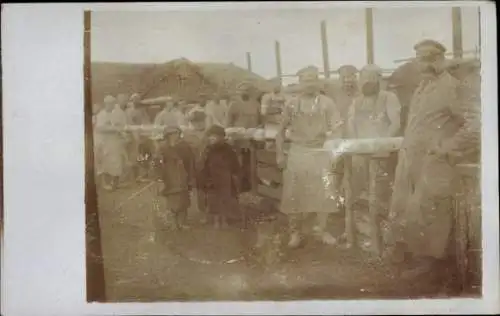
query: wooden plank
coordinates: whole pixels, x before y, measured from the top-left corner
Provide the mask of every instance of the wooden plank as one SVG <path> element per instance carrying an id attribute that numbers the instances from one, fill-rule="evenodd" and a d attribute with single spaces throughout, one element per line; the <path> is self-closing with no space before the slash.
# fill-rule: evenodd
<path id="1" fill-rule="evenodd" d="M 277 76 L 279 79 L 280 85 L 282 85 L 282 73 L 281 60 L 280 45 L 279 41 L 275 41 L 275 46 L 276 64 Z"/>
<path id="2" fill-rule="evenodd" d="M 257 189 L 257 193 L 262 196 L 277 200 L 281 200 L 282 194 L 282 189 L 281 187 L 275 188 L 263 185 L 258 185 Z"/>
<path id="3" fill-rule="evenodd" d="M 91 74 L 91 60 L 90 56 L 91 50 L 91 15 L 90 11 L 84 11 L 84 72 L 86 80 L 84 82 L 85 123 L 85 134 L 91 137 L 85 137 L 85 161 L 86 165 L 85 198 L 85 215 L 86 227 L 85 231 L 86 251 L 86 298 L 87 302 L 102 302 L 106 301 L 106 286 L 105 282 L 100 221 L 99 210 L 97 200 L 96 181 L 94 171 L 94 146 L 92 134 L 92 91 L 90 82 Z"/>
<path id="4" fill-rule="evenodd" d="M 452 34 L 453 56 L 455 58 L 463 58 L 463 50 L 462 27 L 462 13 L 460 7 L 452 7 Z"/>
<path id="5" fill-rule="evenodd" d="M 370 64 L 374 64 L 374 43 L 373 22 L 373 9 L 371 8 L 366 8 L 365 14 L 366 32 L 366 36 L 367 58 L 367 63 Z"/>
<path id="6" fill-rule="evenodd" d="M 329 59 L 328 48 L 327 31 L 326 22 L 322 20 L 321 25 L 321 34 L 322 52 L 323 60 L 324 74 L 325 78 L 330 78 L 330 70 Z"/>
<path id="7" fill-rule="evenodd" d="M 278 183 L 282 183 L 282 171 L 277 168 L 277 167 L 273 165 L 269 165 L 259 164 L 257 167 L 257 177 L 260 179 L 264 179 L 270 181 L 272 181 Z"/>
<path id="8" fill-rule="evenodd" d="M 251 54 L 252 53 L 248 52 L 246 54 L 247 67 L 248 71 L 252 72 L 252 67 Z"/>

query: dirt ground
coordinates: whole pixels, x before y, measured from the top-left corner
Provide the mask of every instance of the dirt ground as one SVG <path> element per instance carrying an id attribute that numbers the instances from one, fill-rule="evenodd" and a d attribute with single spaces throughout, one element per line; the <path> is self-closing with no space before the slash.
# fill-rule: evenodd
<path id="1" fill-rule="evenodd" d="M 359 250 L 349 250 L 334 246 L 326 246 L 313 241 L 296 250 L 286 252 L 282 262 L 268 266 L 257 263 L 250 255 L 250 250 L 256 239 L 256 229 L 251 225 L 245 230 L 236 225 L 220 230 L 199 223 L 197 214 L 190 213 L 190 228 L 182 231 L 166 228 L 161 232 L 154 232 L 154 207 L 165 208 L 164 201 L 156 194 L 161 184 L 154 182 L 121 189 L 115 192 L 98 192 L 99 208 L 107 301 L 151 301 L 256 300 L 325 299 L 413 297 L 436 294 L 434 287 L 416 282 L 400 282 L 395 279 L 393 269 L 386 267 Z M 334 216 L 332 220 L 332 232 L 342 233 L 341 225 L 342 219 Z"/>

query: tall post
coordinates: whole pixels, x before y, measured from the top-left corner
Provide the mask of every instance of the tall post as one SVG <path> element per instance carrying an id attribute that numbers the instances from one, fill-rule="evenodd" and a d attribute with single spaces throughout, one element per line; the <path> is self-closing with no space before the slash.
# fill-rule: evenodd
<path id="1" fill-rule="evenodd" d="M 97 202 L 96 179 L 94 173 L 94 144 L 92 135 L 93 131 L 92 122 L 92 109 L 91 68 L 91 11 L 84 11 L 84 32 L 83 37 L 84 59 L 84 113 L 85 121 L 84 125 L 85 129 L 85 158 L 86 169 L 85 194 L 86 248 L 86 284 L 87 282 L 86 294 L 88 302 L 102 302 L 106 301 L 104 270 L 102 254 L 101 231 L 99 216 L 99 209 Z"/>
<path id="2" fill-rule="evenodd" d="M 370 64 L 374 64 L 374 51 L 373 30 L 373 9 L 371 8 L 366 8 L 365 11 L 366 34 L 367 63 Z"/>
<path id="3" fill-rule="evenodd" d="M 479 60 L 481 57 L 481 10 L 479 6 L 478 9 L 478 33 L 479 31 L 478 38 L 478 46 Z"/>
<path id="4" fill-rule="evenodd" d="M 462 58 L 463 56 L 463 50 L 462 29 L 462 25 L 461 8 L 459 7 L 453 7 L 452 10 L 452 26 L 453 38 L 452 36 L 453 42 L 453 54 L 454 58 Z"/>
<path id="5" fill-rule="evenodd" d="M 251 73 L 252 69 L 251 56 L 250 52 L 248 52 L 246 54 L 247 64 L 247 68 Z"/>
<path id="6" fill-rule="evenodd" d="M 322 50 L 323 60 L 324 74 L 325 78 L 330 78 L 330 73 L 329 58 L 328 49 L 327 34 L 326 23 L 325 21 L 321 21 L 321 34 Z"/>
<path id="7" fill-rule="evenodd" d="M 280 85 L 282 85 L 282 73 L 281 60 L 280 45 L 279 41 L 275 41 L 275 51 L 276 65 L 277 77 L 279 81 Z"/>

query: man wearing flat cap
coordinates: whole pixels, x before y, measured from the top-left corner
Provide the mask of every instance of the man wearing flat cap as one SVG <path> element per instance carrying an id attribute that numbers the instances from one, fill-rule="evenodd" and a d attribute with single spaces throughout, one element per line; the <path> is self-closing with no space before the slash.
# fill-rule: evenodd
<path id="1" fill-rule="evenodd" d="M 318 68 L 311 66 L 298 71 L 301 94 L 296 98 L 288 100 L 284 107 L 276 141 L 277 164 L 284 169 L 283 176 L 283 187 L 281 203 L 281 212 L 288 215 L 290 228 L 290 238 L 288 246 L 294 248 L 300 245 L 303 237 L 305 220 L 308 214 L 315 214 L 317 220 L 313 228 L 314 236 L 324 243 L 331 245 L 335 244 L 336 240 L 327 230 L 326 224 L 329 213 L 337 211 L 337 200 L 335 194 L 334 181 L 324 181 L 331 178 L 331 171 L 332 165 L 330 153 L 322 150 L 326 139 L 340 137 L 342 124 L 339 112 L 333 100 L 319 92 Z M 290 147 L 285 159 L 284 145 L 287 129 L 289 133 Z"/>
<path id="2" fill-rule="evenodd" d="M 437 267 L 443 267 L 449 253 L 447 252 L 453 225 L 453 181 L 455 174 L 455 165 L 464 160 L 464 154 L 472 146 L 476 146 L 479 139 L 479 132 L 475 115 L 477 106 L 463 85 L 446 71 L 445 49 L 443 45 L 433 40 L 425 40 L 415 45 L 416 57 L 421 72 L 424 79 L 416 90 L 411 102 L 403 143 L 399 154 L 391 206 L 389 211 L 390 221 L 387 237 L 388 246 L 387 257 L 395 260 L 404 258 L 406 263 L 418 267 L 410 275 L 422 273 L 430 277 Z"/>

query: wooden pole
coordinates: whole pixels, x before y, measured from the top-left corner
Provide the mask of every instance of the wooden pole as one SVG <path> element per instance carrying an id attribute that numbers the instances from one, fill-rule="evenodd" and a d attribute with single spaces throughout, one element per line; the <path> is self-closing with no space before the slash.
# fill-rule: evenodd
<path id="1" fill-rule="evenodd" d="M 367 59 L 367 63 L 370 64 L 374 64 L 374 51 L 373 30 L 373 9 L 368 7 L 365 11 L 366 34 L 366 39 Z"/>
<path id="2" fill-rule="evenodd" d="M 275 53 L 276 63 L 277 77 L 280 83 L 281 86 L 282 84 L 282 73 L 281 60 L 280 45 L 279 41 L 275 41 Z"/>
<path id="3" fill-rule="evenodd" d="M 324 74 L 325 78 L 330 78 L 330 72 L 329 59 L 328 48 L 327 35 L 326 22 L 322 20 L 321 25 L 321 32 L 322 52 L 323 58 Z"/>
<path id="4" fill-rule="evenodd" d="M 84 36 L 83 40 L 84 50 L 84 90 L 85 146 L 86 168 L 85 173 L 86 177 L 85 186 L 86 240 L 86 288 L 87 302 L 104 302 L 106 299 L 105 284 L 101 236 L 101 230 L 99 218 L 99 209 L 97 203 L 96 180 L 94 170 L 94 144 L 93 140 L 92 107 L 91 72 L 91 59 L 90 54 L 91 50 L 90 46 L 91 40 L 91 11 L 84 11 Z"/>
<path id="5" fill-rule="evenodd" d="M 479 31 L 478 38 L 478 46 L 479 60 L 481 57 L 481 14 L 480 7 L 478 7 L 478 33 Z"/>
<path id="6" fill-rule="evenodd" d="M 462 25 L 461 8 L 459 7 L 453 7 L 452 10 L 452 16 L 453 48 L 453 54 L 454 58 L 462 58 L 463 56 L 463 50 L 462 29 Z"/>
<path id="7" fill-rule="evenodd" d="M 247 68 L 251 73 L 252 69 L 251 56 L 251 53 L 249 52 L 246 53 L 247 64 Z"/>

